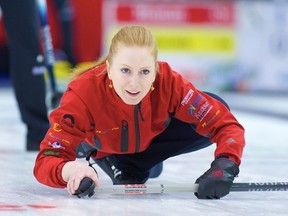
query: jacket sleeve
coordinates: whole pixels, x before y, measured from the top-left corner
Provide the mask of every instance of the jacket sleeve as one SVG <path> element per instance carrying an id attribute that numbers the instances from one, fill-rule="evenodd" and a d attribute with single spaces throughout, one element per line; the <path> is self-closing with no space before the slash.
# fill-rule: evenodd
<path id="1" fill-rule="evenodd" d="M 87 109 L 84 103 L 78 95 L 69 88 L 62 97 L 60 107 L 50 113 L 49 119 L 51 126 L 49 129 L 40 145 L 40 151 L 37 156 L 34 168 L 34 175 L 39 182 L 48 186 L 59 188 L 66 187 L 66 183 L 62 178 L 62 169 L 65 163 L 69 161 L 74 161 L 76 158 L 75 148 L 83 141 L 89 142 L 89 136 L 93 130 L 91 118 Z"/>
<path id="2" fill-rule="evenodd" d="M 191 123 L 192 127 L 196 130 L 196 132 L 210 139 L 212 143 L 216 143 L 215 157 L 222 155 L 226 155 L 240 166 L 243 149 L 245 145 L 244 130 L 242 126 L 228 108 L 220 101 L 197 89 L 189 82 L 181 77 L 180 75 L 174 74 L 172 83 L 173 88 L 172 90 L 171 108 L 175 113 L 175 117 L 184 122 Z"/>

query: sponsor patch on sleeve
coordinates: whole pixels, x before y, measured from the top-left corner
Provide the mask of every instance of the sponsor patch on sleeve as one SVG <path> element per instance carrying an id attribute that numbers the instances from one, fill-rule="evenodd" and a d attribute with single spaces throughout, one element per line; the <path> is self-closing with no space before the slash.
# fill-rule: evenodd
<path id="1" fill-rule="evenodd" d="M 201 122 L 209 112 L 211 109 L 212 107 L 213 106 L 208 103 L 210 102 L 203 100 L 205 99 L 201 94 L 197 94 L 191 102 L 189 106 L 189 114 L 190 116 L 194 116 L 196 118 Z"/>
<path id="2" fill-rule="evenodd" d="M 201 122 L 209 112 L 211 110 L 212 106 L 213 105 L 211 105 L 206 101 L 205 103 L 201 105 L 198 111 L 195 111 L 193 115 Z"/>
<path id="3" fill-rule="evenodd" d="M 187 104 L 192 97 L 194 93 L 195 92 L 191 89 L 190 89 L 181 102 L 181 105 L 184 106 Z"/>
<path id="4" fill-rule="evenodd" d="M 65 125 L 71 128 L 73 128 L 75 123 L 74 117 L 73 116 L 69 114 L 64 114 L 66 115 L 63 115 L 61 122 Z"/>

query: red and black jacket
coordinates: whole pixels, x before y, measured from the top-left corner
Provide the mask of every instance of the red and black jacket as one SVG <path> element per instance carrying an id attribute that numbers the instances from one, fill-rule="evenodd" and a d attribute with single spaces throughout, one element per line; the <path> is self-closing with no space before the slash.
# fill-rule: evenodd
<path id="1" fill-rule="evenodd" d="M 212 142 L 216 143 L 215 157 L 221 154 L 230 155 L 231 159 L 240 164 L 243 149 L 245 144 L 243 128 L 228 109 L 219 101 L 196 89 L 192 84 L 170 68 L 166 62 L 159 62 L 159 71 L 153 84 L 155 89 L 147 94 L 139 105 L 127 105 L 117 95 L 114 89 L 109 88 L 109 80 L 106 72 L 104 73 L 106 65 L 101 65 L 86 72 L 78 78 L 70 83 L 61 100 L 60 106 L 49 115 L 51 126 L 40 146 L 40 151 L 35 162 L 34 174 L 38 181 L 46 185 L 54 187 L 65 187 L 66 183 L 62 178 L 61 174 L 62 168 L 66 162 L 75 160 L 77 155 L 75 149 L 80 143 L 85 142 L 97 149 L 97 158 L 103 157 L 110 154 L 123 154 L 141 152 L 147 149 L 154 137 L 164 131 L 171 116 L 188 123 L 194 124 L 197 132 L 202 135 L 208 136 Z"/>

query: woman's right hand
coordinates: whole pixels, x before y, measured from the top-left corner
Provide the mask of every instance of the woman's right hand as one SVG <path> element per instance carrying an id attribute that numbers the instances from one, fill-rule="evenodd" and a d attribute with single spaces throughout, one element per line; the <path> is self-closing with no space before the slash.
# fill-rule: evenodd
<path id="1" fill-rule="evenodd" d="M 96 187 L 100 186 L 100 182 L 98 178 L 97 174 L 93 168 L 89 166 L 85 163 L 78 161 L 68 161 L 63 167 L 62 172 L 62 176 L 63 180 L 67 182 L 67 190 L 70 195 L 76 194 L 75 193 L 84 177 L 89 177 L 95 183 Z"/>

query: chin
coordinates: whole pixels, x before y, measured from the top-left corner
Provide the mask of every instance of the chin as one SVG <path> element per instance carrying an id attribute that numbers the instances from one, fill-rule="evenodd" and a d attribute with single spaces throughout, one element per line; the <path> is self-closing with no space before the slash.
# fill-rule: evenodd
<path id="1" fill-rule="evenodd" d="M 137 105 L 137 104 L 141 102 L 139 101 L 135 102 L 134 100 L 133 102 L 129 100 L 130 101 L 125 101 L 127 100 L 123 101 L 128 105 Z"/>
<path id="2" fill-rule="evenodd" d="M 124 102 L 125 103 L 128 105 L 136 105 L 142 101 L 138 99 L 137 100 L 135 99 L 136 100 L 130 99 L 122 99 Z"/>

